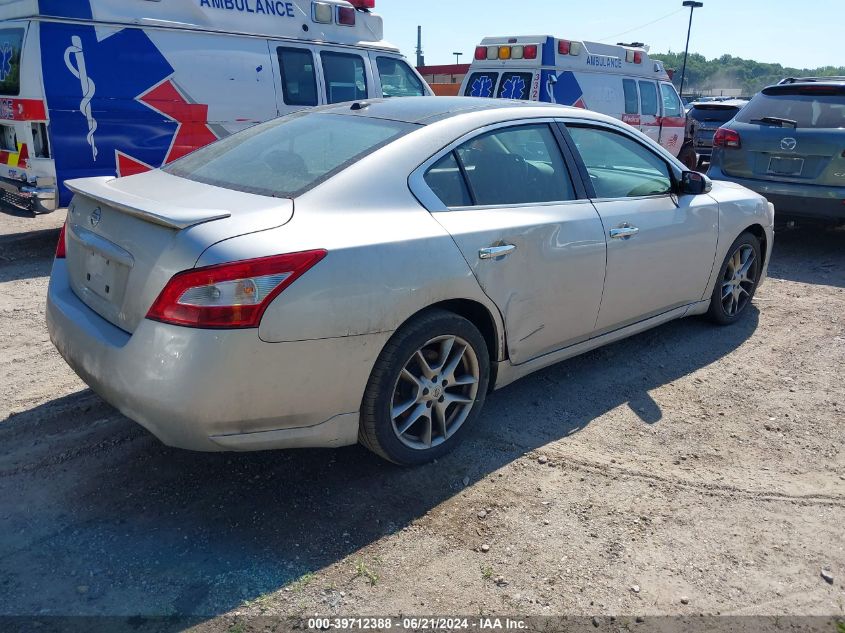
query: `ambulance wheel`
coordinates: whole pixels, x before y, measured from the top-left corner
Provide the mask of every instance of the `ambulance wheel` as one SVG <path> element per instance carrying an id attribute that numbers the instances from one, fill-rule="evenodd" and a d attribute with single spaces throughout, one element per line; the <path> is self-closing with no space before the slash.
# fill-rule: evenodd
<path id="1" fill-rule="evenodd" d="M 695 151 L 694 148 L 689 145 L 685 145 L 681 150 L 678 158 L 689 170 L 693 171 L 698 168 L 698 156 Z"/>

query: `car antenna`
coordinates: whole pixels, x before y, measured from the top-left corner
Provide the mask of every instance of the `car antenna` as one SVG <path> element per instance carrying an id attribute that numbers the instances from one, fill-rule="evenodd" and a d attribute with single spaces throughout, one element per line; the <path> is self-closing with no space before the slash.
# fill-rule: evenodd
<path id="1" fill-rule="evenodd" d="M 358 111 L 363 110 L 369 107 L 371 103 L 364 101 L 362 102 L 354 102 L 351 106 L 351 110 L 354 111 Z"/>

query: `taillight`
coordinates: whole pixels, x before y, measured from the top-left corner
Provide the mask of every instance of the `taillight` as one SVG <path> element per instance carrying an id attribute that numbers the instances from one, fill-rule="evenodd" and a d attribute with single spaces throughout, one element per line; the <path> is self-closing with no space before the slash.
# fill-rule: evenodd
<path id="1" fill-rule="evenodd" d="M 176 274 L 166 285 L 147 314 L 148 319 L 183 326 L 199 328 L 257 328 L 266 309 L 277 296 L 327 255 L 325 250 L 309 251 L 235 262 L 186 271 Z"/>
<path id="2" fill-rule="evenodd" d="M 61 228 L 57 245 L 55 255 L 55 259 L 62 259 L 66 258 L 66 222 Z"/>
<path id="3" fill-rule="evenodd" d="M 524 59 L 537 59 L 538 49 L 537 45 L 524 45 Z"/>
<path id="4" fill-rule="evenodd" d="M 487 59 L 487 46 L 478 46 L 475 50 L 475 60 L 482 61 Z"/>
<path id="5" fill-rule="evenodd" d="M 714 147 L 718 147 L 728 149 L 737 149 L 741 148 L 741 139 L 739 133 L 731 129 L 725 128 L 719 128 L 714 135 L 713 143 Z"/>

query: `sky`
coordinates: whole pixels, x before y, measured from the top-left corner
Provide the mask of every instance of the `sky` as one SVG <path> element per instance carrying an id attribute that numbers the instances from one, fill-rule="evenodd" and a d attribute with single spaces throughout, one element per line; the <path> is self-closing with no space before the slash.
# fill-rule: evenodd
<path id="1" fill-rule="evenodd" d="M 425 59 L 427 65 L 455 63 L 455 51 L 464 53 L 461 62 L 470 63 L 475 46 L 486 36 L 545 35 L 611 43 L 640 41 L 650 45 L 653 52 L 684 51 L 690 9 L 682 7 L 682 0 L 481 0 L 376 0 L 376 11 L 384 17 L 386 40 L 399 47 L 409 59 L 415 60 L 416 26 L 422 24 Z M 690 49 L 710 59 L 724 54 L 799 68 L 815 68 L 828 65 L 845 66 L 845 48 L 842 41 L 845 22 L 845 0 L 703 0 L 705 7 L 695 10 Z"/>

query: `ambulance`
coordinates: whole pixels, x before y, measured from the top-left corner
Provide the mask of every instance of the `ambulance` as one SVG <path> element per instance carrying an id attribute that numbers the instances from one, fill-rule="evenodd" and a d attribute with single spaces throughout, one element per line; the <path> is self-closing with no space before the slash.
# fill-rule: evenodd
<path id="1" fill-rule="evenodd" d="M 628 46 L 562 39 L 549 36 L 486 37 L 475 50 L 474 59 L 461 87 L 461 94 L 466 96 L 541 101 L 589 109 L 615 117 L 638 129 L 683 160 L 691 150 L 693 161 L 696 155 L 690 143 L 685 143 L 686 119 L 681 99 L 661 61 L 649 58 L 647 46 Z"/>
<path id="2" fill-rule="evenodd" d="M 396 49 L 383 40 L 383 19 L 372 12 L 376 0 L 0 0 L 0 192 L 5 200 L 38 213 L 68 205 L 71 195 L 63 181 L 80 177 L 134 174 L 164 165 L 218 139 L 249 126 L 303 108 L 351 100 L 432 94 L 427 85 Z"/>

